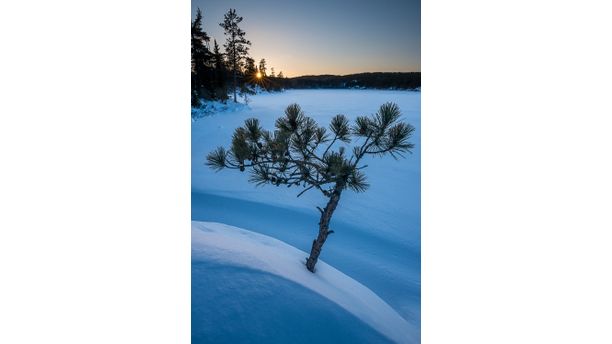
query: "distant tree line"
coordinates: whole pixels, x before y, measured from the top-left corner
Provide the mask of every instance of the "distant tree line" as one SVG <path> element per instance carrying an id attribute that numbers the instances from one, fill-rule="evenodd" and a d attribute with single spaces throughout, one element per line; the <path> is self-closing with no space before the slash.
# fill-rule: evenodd
<path id="1" fill-rule="evenodd" d="M 317 88 L 363 88 L 386 89 L 392 88 L 395 89 L 415 89 L 421 86 L 421 72 L 377 72 L 375 73 L 363 73 L 339 76 L 335 75 L 300 76 L 301 77 L 288 78 L 276 81 L 281 84 L 282 88 L 300 88 L 304 89 Z"/>

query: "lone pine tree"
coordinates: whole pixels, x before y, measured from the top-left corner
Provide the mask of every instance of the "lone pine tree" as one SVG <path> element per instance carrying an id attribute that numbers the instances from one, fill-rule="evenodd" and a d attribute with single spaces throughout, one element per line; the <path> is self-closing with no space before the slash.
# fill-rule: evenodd
<path id="1" fill-rule="evenodd" d="M 207 165 L 218 171 L 225 168 L 251 171 L 249 181 L 259 185 L 266 184 L 304 187 L 298 196 L 311 189 L 319 190 L 328 200 L 325 208 L 316 207 L 320 212 L 318 236 L 313 242 L 310 254 L 306 261 L 306 268 L 313 273 L 323 245 L 328 237 L 333 231 L 329 227 L 332 216 L 338 205 L 342 192 L 348 188 L 356 192 L 364 192 L 369 186 L 363 171 L 368 165 L 362 165 L 362 159 L 367 156 L 384 156 L 388 154 L 397 159 L 414 147 L 409 141 L 415 128 L 411 125 L 400 121 L 400 109 L 395 103 L 385 103 L 373 116 L 359 116 L 351 127 L 347 118 L 343 115 L 334 116 L 329 127 L 331 133 L 304 114 L 299 105 L 293 104 L 286 108 L 284 117 L 277 119 L 275 125 L 276 129 L 272 132 L 263 129 L 256 118 L 247 119 L 243 127 L 237 128 L 233 134 L 231 147 L 227 150 L 221 146 L 207 155 Z M 358 139 L 358 143 L 349 154 L 344 145 L 337 145 L 341 142 L 349 144 L 353 138 Z"/>

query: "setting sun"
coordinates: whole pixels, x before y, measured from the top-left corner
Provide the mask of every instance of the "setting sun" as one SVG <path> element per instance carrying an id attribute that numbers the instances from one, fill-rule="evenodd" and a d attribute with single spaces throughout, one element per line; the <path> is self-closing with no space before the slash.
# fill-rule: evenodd
<path id="1" fill-rule="evenodd" d="M 261 72 L 258 71 L 256 74 L 256 78 L 261 79 L 262 75 Z"/>

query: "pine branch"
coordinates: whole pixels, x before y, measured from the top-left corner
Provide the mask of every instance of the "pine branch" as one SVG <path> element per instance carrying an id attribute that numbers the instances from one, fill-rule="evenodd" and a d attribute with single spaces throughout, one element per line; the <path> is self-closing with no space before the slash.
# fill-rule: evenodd
<path id="1" fill-rule="evenodd" d="M 297 196 L 299 198 L 301 195 L 314 187 L 316 186 L 314 184 L 312 185 L 300 192 Z"/>
<path id="2" fill-rule="evenodd" d="M 341 115 L 335 116 L 329 128 L 335 135 L 330 141 L 324 128 L 319 126 L 310 118 L 305 116 L 299 105 L 293 104 L 287 107 L 284 117 L 277 119 L 274 134 L 261 128 L 257 119 L 246 119 L 244 126 L 236 129 L 232 138 L 231 148 L 227 151 L 221 147 L 207 155 L 207 165 L 218 171 L 224 168 L 244 170 L 249 169 L 251 173 L 249 180 L 257 185 L 267 184 L 292 186 L 303 185 L 304 189 L 299 192 L 297 198 L 312 189 L 318 189 L 325 197 L 330 197 L 339 190 L 349 188 L 357 192 L 364 192 L 369 186 L 362 171 L 369 165 L 359 165 L 362 158 L 367 155 L 381 156 L 388 153 L 394 158 L 402 157 L 415 146 L 408 141 L 415 128 L 405 123 L 396 123 L 399 118 L 399 108 L 394 104 L 383 104 L 376 114 L 369 118 L 364 116 L 358 117 L 353 127 L 349 128 L 347 119 Z M 345 147 L 341 145 L 335 152 L 333 148 L 338 140 L 349 142 L 351 134 L 365 139 L 360 145 L 353 147 L 351 156 L 347 157 Z M 323 142 L 328 143 L 322 155 L 316 153 Z"/>
<path id="3" fill-rule="evenodd" d="M 328 152 L 333 145 L 336 141 L 339 138 L 337 137 L 339 136 L 335 135 L 333 140 L 331 142 L 327 147 L 322 155 L 324 158 Z"/>

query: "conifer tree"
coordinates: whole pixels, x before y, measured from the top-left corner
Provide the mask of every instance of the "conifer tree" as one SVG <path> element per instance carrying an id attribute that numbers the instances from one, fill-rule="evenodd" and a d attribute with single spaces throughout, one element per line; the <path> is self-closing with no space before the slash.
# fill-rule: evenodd
<path id="1" fill-rule="evenodd" d="M 263 58 L 262 58 L 259 63 L 259 70 L 262 75 L 263 76 L 267 76 L 266 60 Z"/>
<path id="2" fill-rule="evenodd" d="M 214 40 L 212 58 L 212 64 L 215 69 L 222 69 L 224 66 L 223 55 L 220 51 L 220 48 L 215 38 Z"/>
<path id="3" fill-rule="evenodd" d="M 224 62 L 223 54 L 221 53 L 218 45 L 216 40 L 214 40 L 213 52 L 211 61 L 214 69 L 215 79 L 215 97 L 224 101 L 227 99 L 226 73 L 226 68 Z"/>
<path id="4" fill-rule="evenodd" d="M 278 78 L 283 79 L 284 77 L 283 73 L 281 70 L 278 75 Z"/>
<path id="5" fill-rule="evenodd" d="M 255 61 L 253 58 L 249 57 L 248 56 L 245 60 L 245 72 L 244 70 L 245 75 L 247 78 L 247 80 L 250 80 L 256 74 L 257 70 L 255 65 Z"/>
<path id="6" fill-rule="evenodd" d="M 271 67 L 271 77 L 274 78 L 275 78 L 275 71 L 273 67 Z"/>
<path id="7" fill-rule="evenodd" d="M 204 96 L 204 89 L 206 86 L 211 86 L 210 81 L 207 77 L 210 72 L 209 64 L 211 56 L 208 46 L 210 38 L 202 27 L 202 11 L 198 8 L 195 19 L 191 22 L 191 52 L 192 74 L 192 105 L 199 105 L 199 99 Z M 209 81 L 209 85 L 205 83 Z"/>
<path id="8" fill-rule="evenodd" d="M 363 171 L 367 166 L 361 160 L 367 156 L 384 156 L 388 154 L 395 158 L 402 157 L 404 153 L 410 152 L 414 145 L 409 142 L 414 130 L 413 126 L 401 121 L 399 107 L 393 103 L 386 103 L 381 106 L 377 113 L 371 116 L 359 116 L 351 127 L 345 115 L 336 115 L 330 123 L 329 131 L 304 114 L 299 105 L 293 104 L 286 108 L 284 117 L 277 119 L 274 132 L 263 129 L 256 118 L 247 119 L 243 127 L 237 128 L 233 134 L 231 147 L 227 149 L 220 147 L 207 155 L 207 165 L 218 171 L 227 168 L 250 172 L 249 181 L 258 185 L 267 184 L 303 188 L 298 197 L 308 190 L 319 190 L 328 201 L 324 208 L 317 207 L 320 213 L 318 236 L 313 242 L 310 254 L 306 261 L 306 268 L 313 273 L 322 248 L 328 236 L 334 232 L 329 226 L 333 214 L 337 207 L 343 191 L 349 189 L 358 192 L 364 192 L 369 186 Z M 338 146 L 339 141 L 349 145 L 353 139 L 357 139 L 357 145 L 349 151 L 342 145 Z"/>
<path id="9" fill-rule="evenodd" d="M 219 24 L 224 30 L 226 37 L 226 42 L 224 45 L 226 55 L 229 65 L 231 66 L 233 78 L 233 84 L 234 102 L 237 102 L 237 76 L 244 60 L 247 56 L 250 44 L 252 44 L 245 37 L 245 32 L 237 25 L 242 22 L 243 18 L 237 15 L 235 9 L 230 9 L 224 16 L 224 21 Z"/>

